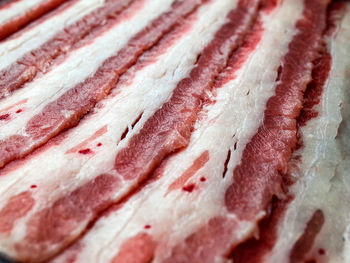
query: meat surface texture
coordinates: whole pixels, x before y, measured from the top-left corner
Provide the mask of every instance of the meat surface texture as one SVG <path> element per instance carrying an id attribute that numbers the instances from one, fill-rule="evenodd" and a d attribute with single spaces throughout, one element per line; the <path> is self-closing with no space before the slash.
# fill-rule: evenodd
<path id="1" fill-rule="evenodd" d="M 0 262 L 39 263 L 229 263 L 350 263 L 350 6 L 349 1 L 313 0 L 5 0 L 0 1 Z"/>

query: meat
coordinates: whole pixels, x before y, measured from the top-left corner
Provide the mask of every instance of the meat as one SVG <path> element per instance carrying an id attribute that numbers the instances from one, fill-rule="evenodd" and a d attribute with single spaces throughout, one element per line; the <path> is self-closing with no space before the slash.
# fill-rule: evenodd
<path id="1" fill-rule="evenodd" d="M 294 159 L 301 159 L 297 167 L 293 161 L 291 167 L 291 175 L 299 180 L 292 188 L 295 198 L 287 210 L 285 219 L 281 222 L 278 230 L 280 237 L 271 256 L 275 261 L 285 261 L 289 255 L 293 257 L 292 249 L 306 230 L 307 223 L 314 217 L 315 213 L 322 214 L 324 218 L 324 222 L 302 259 L 307 260 L 316 260 L 322 262 L 347 262 L 346 258 L 349 253 L 343 240 L 343 236 L 347 239 L 348 214 L 349 216 L 348 195 L 349 153 L 348 148 L 349 139 L 348 126 L 349 116 L 347 112 L 349 97 L 347 87 L 349 82 L 347 78 L 350 65 L 349 61 L 344 60 L 343 57 L 350 52 L 349 47 L 345 43 L 350 36 L 349 23 L 350 19 L 349 4 L 343 13 L 344 17 L 338 29 L 326 40 L 328 44 L 328 51 L 333 59 L 328 80 L 324 83 L 322 96 L 320 98 L 320 103 L 313 107 L 319 113 L 316 117 L 308 121 L 307 125 L 300 128 L 303 147 L 294 153 Z M 295 211 L 305 211 L 301 214 Z M 285 235 L 286 231 L 290 234 Z"/>
<path id="2" fill-rule="evenodd" d="M 30 23 L 38 19 L 42 16 L 57 8 L 65 2 L 64 0 L 31 0 L 27 1 L 22 0 L 12 1 L 1 1 L 3 2 L 0 7 L 0 41 L 26 26 Z"/>
<path id="3" fill-rule="evenodd" d="M 57 51 L 60 38 L 56 39 L 51 39 L 60 32 L 61 38 L 64 32 L 65 27 L 72 27 L 86 15 L 101 6 L 101 1 L 93 0 L 88 3 L 84 1 L 72 1 L 65 4 L 50 15 L 46 16 L 42 21 L 37 21 L 31 25 L 30 29 L 20 31 L 11 38 L 0 43 L 0 53 L 3 58 L 0 63 L 0 91 L 1 97 L 5 97 L 12 91 L 21 87 L 32 79 L 38 71 L 43 71 L 52 61 L 43 55 L 45 49 L 39 49 L 47 42 L 51 43 L 51 48 L 56 48 L 52 51 L 48 50 L 46 53 L 50 52 L 57 56 Z M 42 63 L 37 66 L 40 68 L 35 68 L 34 61 L 41 57 Z M 32 64 L 27 66 L 28 62 L 32 62 Z"/>
<path id="4" fill-rule="evenodd" d="M 134 81 L 145 85 L 136 85 L 122 84 L 110 98 L 105 101 L 106 105 L 100 105 L 98 110 L 91 117 L 86 119 L 86 124 L 82 123 L 77 127 L 80 131 L 74 132 L 69 132 L 67 143 L 60 141 L 60 150 L 53 146 L 46 149 L 58 154 L 49 154 L 45 151 L 39 154 L 35 165 L 20 165 L 19 170 L 26 171 L 34 176 L 27 175 L 23 178 L 23 174 L 17 172 L 16 167 L 13 171 L 10 166 L 4 170 L 3 183 L 8 185 L 4 190 L 12 185 L 16 177 L 27 180 L 29 184 L 25 183 L 17 186 L 26 188 L 32 185 L 39 185 L 33 191 L 40 191 L 42 186 L 47 195 L 49 190 L 36 182 L 44 180 L 47 185 L 51 185 L 49 192 L 60 186 L 63 177 L 66 185 L 72 185 L 68 188 L 62 185 L 69 192 L 85 182 L 105 173 L 113 175 L 114 161 L 118 145 L 126 127 L 131 127 L 140 114 L 144 112 L 138 123 L 133 128 L 134 133 L 144 119 L 153 114 L 151 108 L 145 108 L 144 94 L 146 87 L 150 96 L 156 96 L 159 101 L 155 108 L 159 107 L 167 98 L 178 81 L 185 76 L 192 66 L 199 52 L 205 43 L 201 43 L 204 38 L 198 38 L 198 44 L 192 47 L 192 42 L 187 38 L 179 42 L 178 38 L 182 36 L 184 31 L 195 21 L 195 16 L 177 30 L 173 31 L 167 38 L 152 50 L 152 49 L 140 59 L 141 63 L 135 65 L 133 69 L 135 72 Z M 211 19 L 204 23 L 205 13 L 200 22 L 196 23 L 196 30 L 201 31 L 211 25 L 211 29 L 204 33 L 212 35 L 215 31 L 214 23 L 218 12 L 224 12 L 231 5 L 229 0 L 220 5 L 216 4 L 211 14 Z M 118 200 L 129 191 L 138 180 L 129 180 L 122 184 L 111 198 Z M 50 164 L 62 165 L 64 162 L 71 163 L 73 159 L 77 161 L 76 166 L 69 165 L 64 173 Z M 170 41 L 175 43 L 174 49 L 162 55 L 155 64 L 150 64 L 168 46 Z M 174 54 L 181 54 L 182 51 L 188 54 L 187 62 L 180 59 L 169 64 L 169 60 L 173 60 Z M 163 83 L 163 93 L 151 94 L 156 83 Z M 185 63 L 182 69 L 189 68 L 185 71 L 176 72 L 179 63 Z M 37 255 L 27 251 L 32 256 L 40 256 L 41 244 L 32 244 L 35 246 L 39 245 Z M 159 68 L 170 71 L 162 76 L 159 72 Z M 77 173 L 82 173 L 81 183 L 76 180 Z M 225 14 L 217 23 L 217 27 L 225 20 Z M 37 210 L 41 210 L 42 205 L 36 202 Z M 147 6 L 151 8 L 159 8 L 157 4 Z M 53 176 L 52 172 L 60 174 L 60 178 Z M 48 206 L 42 195 L 43 206 Z M 96 131 L 90 129 L 92 124 L 96 127 Z M 52 182 L 47 182 L 49 173 Z M 79 224 L 86 224 L 89 222 L 84 220 Z M 190 34 L 197 34 L 193 28 Z M 48 160 L 47 156 L 51 156 L 55 159 Z M 61 162 L 56 162 L 57 158 L 62 158 Z M 134 105 L 140 105 L 137 109 L 133 108 Z M 45 165 L 41 162 L 46 161 L 49 165 Z M 191 57 L 188 52 L 193 49 Z M 95 154 L 101 151 L 99 157 Z M 47 168 L 46 173 L 41 169 Z M 96 145 L 102 143 L 101 148 Z M 97 120 L 100 124 L 95 126 Z M 204 5 L 204 11 L 208 12 Z M 126 104 L 120 103 L 126 100 Z M 38 179 L 38 175 L 44 179 Z M 61 148 L 64 144 L 66 149 Z M 16 190 L 22 192 L 21 188 Z M 77 147 L 83 144 L 82 148 Z M 91 172 L 86 173 L 86 169 Z M 50 246 L 51 250 L 55 246 Z M 43 164 L 38 166 L 39 162 Z M 59 194 L 57 198 L 63 195 Z M 66 244 L 62 242 L 61 246 Z M 130 137 L 129 133 L 126 138 Z M 146 68 L 145 64 L 149 64 Z"/>
<path id="5" fill-rule="evenodd" d="M 19 88 L 34 79 L 38 72 L 48 72 L 55 61 L 62 61 L 68 52 L 85 44 L 96 36 L 102 33 L 122 20 L 123 18 L 122 14 L 125 9 L 132 9 L 133 5 L 133 1 L 127 0 L 116 3 L 114 2 L 108 2 L 100 8 L 83 17 L 83 18 L 70 26 L 66 27 L 52 38 L 40 46 L 39 48 L 32 50 L 7 68 L 3 69 L 2 75 L 3 75 L 1 87 L 3 87 L 2 96 L 4 96 L 10 92 Z"/>
<path id="6" fill-rule="evenodd" d="M 39 146 L 61 131 L 72 126 L 86 113 L 95 106 L 95 104 L 106 96 L 117 82 L 120 76 L 132 65 L 142 52 L 158 42 L 161 37 L 169 31 L 181 16 L 188 16 L 199 5 L 196 2 L 190 3 L 185 2 L 174 6 L 174 13 L 167 12 L 152 21 L 150 26 L 141 31 L 137 34 L 127 43 L 127 47 L 120 49 L 110 48 L 106 54 L 108 58 L 102 56 L 100 61 L 96 60 L 96 66 L 100 65 L 96 70 L 93 76 L 89 78 L 87 74 L 92 74 L 94 69 L 90 63 L 88 68 L 86 68 L 84 73 L 78 71 L 74 72 L 78 74 L 76 83 L 67 83 L 58 93 L 55 88 L 54 84 L 50 83 L 53 88 L 51 94 L 48 90 L 47 96 L 50 96 L 54 100 L 47 101 L 47 105 L 42 103 L 42 97 L 40 97 L 40 107 L 36 107 L 36 102 L 31 106 L 27 101 L 26 105 L 31 108 L 35 108 L 38 110 L 28 112 L 26 129 L 20 134 L 17 132 L 19 128 L 16 122 L 6 123 L 6 133 L 4 132 L 5 137 L 0 145 L 0 167 L 14 159 L 25 156 L 26 154 Z M 141 26 L 142 16 L 139 16 L 133 20 L 137 24 L 127 23 L 133 29 L 123 32 L 129 28 L 121 26 L 113 28 L 109 34 L 106 34 L 97 39 L 102 45 L 93 42 L 94 46 L 99 49 L 94 51 L 98 53 L 101 47 L 105 48 L 104 43 L 109 43 L 104 37 L 110 38 L 122 33 L 126 36 Z M 75 55 L 80 56 L 73 62 L 68 60 L 61 66 L 77 67 L 77 63 L 81 63 L 81 52 L 86 52 L 85 49 L 80 49 Z M 14 142 L 19 140 L 23 143 L 19 148 Z M 155 13 L 150 5 L 146 11 Z M 39 83 L 35 82 L 31 84 L 41 88 Z M 54 71 L 50 74 L 61 74 Z M 24 91 L 26 97 L 31 96 Z M 149 16 L 144 22 L 149 22 Z M 97 84 L 101 89 L 95 89 Z M 11 134 L 9 127 L 13 129 Z M 40 85 L 47 85 L 45 82 Z M 30 92 L 34 92 L 31 88 Z"/>
<path id="7" fill-rule="evenodd" d="M 26 6 L 22 0 L 4 4 L 0 11 L 20 6 L 15 15 L 29 17 L 28 12 L 36 8 L 44 13 L 31 18 L 32 23 L 0 43 L 0 110 L 0 254 L 20 262 L 164 262 L 168 263 L 197 262 L 345 262 L 349 256 L 347 177 L 349 170 L 348 93 L 350 61 L 345 59 L 350 53 L 347 43 L 350 32 L 350 4 L 341 2 L 301 0 L 123 0 L 93 1 L 71 0 L 46 10 L 41 6 L 51 1 L 33 1 L 33 6 Z"/>
<path id="8" fill-rule="evenodd" d="M 101 218 L 78 245 L 82 248 L 77 257 L 76 262 L 83 262 L 90 258 L 96 258 L 96 261 L 107 262 L 120 253 L 118 249 L 141 233 L 151 233 L 157 244 L 157 253 L 154 257 L 156 262 L 220 262 L 235 244 L 241 242 L 254 231 L 255 224 L 236 220 L 234 215 L 228 214 L 224 201 L 225 191 L 232 182 L 233 167 L 240 162 L 243 149 L 262 121 L 263 115 L 261 111 L 269 97 L 273 95 L 278 67 L 296 31 L 295 22 L 302 17 L 303 6 L 301 0 L 297 6 L 294 1 L 286 1 L 271 12 L 262 24 L 257 22 L 258 31 L 253 31 L 247 40 L 230 61 L 232 65 L 226 72 L 222 72 L 221 79 L 226 80 L 217 82 L 216 101 L 208 101 L 205 105 L 186 149 L 167 160 L 152 176 L 156 182 L 151 183 L 116 210 Z M 109 248 L 102 251 L 93 245 L 94 240 L 101 240 Z M 229 149 L 232 152 L 225 178 L 222 176 Z M 269 48 L 277 44 L 282 33 L 284 43 L 279 42 L 281 53 Z M 237 62 L 241 62 L 241 67 L 236 71 L 231 72 Z M 63 253 L 56 261 L 65 262 L 66 257 Z M 254 108 L 243 107 L 250 104 L 261 105 Z M 107 232 L 103 229 L 111 225 L 115 227 Z M 242 112 L 240 108 L 247 108 L 252 112 Z M 283 21 L 283 25 L 275 23 L 276 20 Z M 252 72 L 256 73 L 249 78 L 245 77 Z M 270 74 L 264 76 L 265 70 L 269 70 Z M 150 225 L 151 229 L 145 229 L 145 225 Z M 243 56 L 247 57 L 243 61 L 239 61 Z M 136 213 L 130 208 L 135 207 Z M 234 146 L 237 141 L 236 150 Z M 262 84 L 257 84 L 262 80 Z"/>

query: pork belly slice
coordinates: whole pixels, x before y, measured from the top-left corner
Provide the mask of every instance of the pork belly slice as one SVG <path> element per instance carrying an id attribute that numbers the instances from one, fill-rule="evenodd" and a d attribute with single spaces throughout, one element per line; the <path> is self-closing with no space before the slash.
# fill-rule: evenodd
<path id="1" fill-rule="evenodd" d="M 201 53 L 195 66 L 191 71 L 188 77 L 180 81 L 169 100 L 149 118 L 142 128 L 139 133 L 132 137 L 121 151 L 116 155 L 115 165 L 116 171 L 126 179 L 143 178 L 148 176 L 166 156 L 187 146 L 191 134 L 196 120 L 203 104 L 207 97 L 207 93 L 212 91 L 215 80 L 218 76 L 226 67 L 227 62 L 232 53 L 239 48 L 244 35 L 250 30 L 255 21 L 256 7 L 259 1 L 239 1 L 238 7 L 228 14 L 228 22 L 216 33 L 213 39 L 205 48 Z"/>
<path id="2" fill-rule="evenodd" d="M 190 234 L 174 248 L 166 262 L 182 262 L 188 260 L 202 262 L 206 260 L 210 261 L 209 255 L 213 250 L 212 255 L 217 255 L 218 243 L 226 238 L 229 230 L 234 232 L 235 228 L 242 230 L 240 223 L 251 223 L 250 231 L 266 213 L 269 204 L 275 196 L 280 199 L 284 197 L 284 189 L 287 185 L 286 180 L 287 164 L 296 146 L 297 138 L 297 118 L 301 109 L 303 98 L 303 94 L 311 77 L 312 63 L 317 55 L 325 26 L 328 1 L 318 2 L 304 1 L 305 8 L 304 15 L 297 23 L 298 32 L 289 45 L 290 49 L 283 59 L 275 90 L 275 94 L 267 100 L 263 121 L 257 132 L 251 139 L 244 149 L 239 165 L 234 168 L 233 182 L 226 191 L 224 199 L 228 214 L 227 218 L 213 217 L 204 225 Z M 227 238 L 231 239 L 230 244 L 234 245 L 239 241 L 232 239 L 236 236 L 232 234 Z M 206 243 L 209 238 L 210 242 Z"/>
<path id="3" fill-rule="evenodd" d="M 50 39 L 39 47 L 25 54 L 12 64 L 6 62 L 8 66 L 3 69 L 0 73 L 0 97 L 4 97 L 13 91 L 22 87 L 27 83 L 32 81 L 38 75 L 47 73 L 53 67 L 58 63 L 63 61 L 68 56 L 70 52 L 91 42 L 95 38 L 112 27 L 119 23 L 127 17 L 139 10 L 143 1 L 130 0 L 116 1 L 106 1 L 103 6 L 86 15 L 74 23 L 66 27 L 62 30 L 58 32 Z M 125 11 L 129 14 L 124 15 Z M 15 50 L 10 53 L 15 53 Z"/>
<path id="4" fill-rule="evenodd" d="M 326 38 L 330 60 L 330 68 L 329 77 L 321 88 L 321 93 L 318 98 L 314 96 L 319 94 L 315 88 L 307 94 L 310 98 L 307 102 L 319 100 L 312 107 L 313 115 L 307 115 L 310 119 L 299 128 L 301 147 L 293 154 L 293 158 L 289 165 L 290 174 L 296 182 L 291 188 L 291 192 L 295 197 L 286 208 L 283 216 L 278 222 L 276 232 L 276 244 L 271 252 L 267 254 L 262 262 L 323 262 L 348 262 L 349 254 L 347 245 L 349 241 L 348 231 L 350 206 L 349 185 L 350 164 L 349 145 L 349 106 L 350 62 L 344 58 L 349 57 L 350 51 L 348 43 L 350 36 L 350 5 L 346 4 L 343 18 L 334 32 Z M 321 59 L 318 65 L 324 64 Z M 327 63 L 322 67 L 327 68 Z M 327 69 L 321 76 L 327 73 Z"/>
<path id="5" fill-rule="evenodd" d="M 0 245 L 1 251 L 18 260 L 35 261 L 43 261 L 58 252 L 77 238 L 85 229 L 90 221 L 97 217 L 99 212 L 123 197 L 137 185 L 140 178 L 129 180 L 118 174 L 114 169 L 116 153 L 124 146 L 120 142 L 126 141 L 140 130 L 147 119 L 168 100 L 179 81 L 187 76 L 195 64 L 198 55 L 212 38 L 215 33 L 226 21 L 226 15 L 237 3 L 230 0 L 217 0 L 204 5 L 189 17 L 181 21 L 178 27 L 151 49 L 142 55 L 137 63 L 128 72 L 109 97 L 98 104 L 94 113 L 87 117 L 76 127 L 58 137 L 41 149 L 22 161 L 14 162 L 1 171 L 0 181 L 2 201 L 0 211 L 4 210 L 9 202 L 24 192 L 31 192 L 25 203 L 35 201 L 34 206 L 24 215 L 16 213 L 5 214 L 1 219 L 1 224 L 13 222 L 11 229 L 1 233 Z M 156 7 L 161 12 L 158 4 L 153 1 L 146 5 Z M 135 75 L 131 84 L 130 75 Z M 43 226 L 47 226 L 44 231 Z"/>
<path id="6" fill-rule="evenodd" d="M 241 46 L 232 55 L 227 67 L 217 79 L 215 92 L 209 93 L 209 98 L 199 115 L 187 147 L 180 152 L 170 155 L 155 171 L 148 182 L 103 215 L 80 241 L 56 258 L 53 262 L 67 262 L 70 258 L 74 262 L 85 262 L 90 259 L 96 262 L 149 262 L 150 258 L 155 262 L 227 262 L 226 257 L 234 246 L 254 235 L 258 220 L 266 214 L 264 206 L 252 220 L 240 219 L 235 213 L 229 212 L 225 203 L 225 194 L 227 189 L 233 182 L 232 174 L 234 169 L 242 160 L 242 154 L 263 121 L 266 103 L 275 93 L 276 81 L 281 63 L 288 52 L 293 39 L 298 33 L 295 23 L 303 17 L 304 1 L 289 1 L 281 3 L 267 14 L 262 11 L 253 29 L 260 28 L 247 35 Z M 141 253 L 131 253 L 132 248 Z M 246 55 L 246 60 L 239 60 Z M 141 254 L 143 258 L 137 258 Z"/>
<path id="7" fill-rule="evenodd" d="M 38 19 L 44 15 L 55 9 L 65 2 L 65 0 L 21 0 L 17 1 L 13 1 L 9 3 L 0 6 L 0 41 L 26 26 L 30 23 Z"/>
<path id="8" fill-rule="evenodd" d="M 3 120 L 0 129 L 1 133 L 0 152 L 0 167 L 15 159 L 25 156 L 65 129 L 69 128 L 77 124 L 82 116 L 91 110 L 97 102 L 104 98 L 117 83 L 121 75 L 134 64 L 138 57 L 146 50 L 152 47 L 166 34 L 171 32 L 178 20 L 194 11 L 201 1 L 189 2 L 174 2 L 174 12 L 168 12 L 173 1 L 169 0 L 150 4 L 149 0 L 145 4 L 143 9 L 139 11 L 137 16 L 129 17 L 128 12 L 124 13 L 127 19 L 116 25 L 88 45 L 81 48 L 70 54 L 66 61 L 55 68 L 23 89 L 19 90 L 15 95 L 7 98 L 2 103 L 2 107 L 14 109 L 19 102 L 26 102 L 21 104 L 21 112 Z M 6 110 L 2 110 L 2 115 L 9 114 Z M 67 77 L 62 79 L 62 75 Z"/>
<path id="9" fill-rule="evenodd" d="M 34 23 L 25 30 L 19 34 L 14 34 L 14 36 L 0 42 L 0 54 L 3 58 L 0 62 L 0 68 L 2 71 L 7 67 L 14 63 L 27 53 L 38 48 L 66 27 L 70 26 L 92 11 L 99 7 L 104 3 L 100 0 L 92 0 L 88 2 L 80 0 L 70 1 L 60 7 L 44 19 Z"/>

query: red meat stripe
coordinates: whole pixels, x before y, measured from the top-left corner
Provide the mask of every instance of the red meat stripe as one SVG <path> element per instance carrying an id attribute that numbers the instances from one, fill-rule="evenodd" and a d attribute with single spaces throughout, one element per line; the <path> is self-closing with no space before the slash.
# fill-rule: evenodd
<path id="1" fill-rule="evenodd" d="M 136 1 L 130 0 L 123 0 L 121 1 L 109 1 L 104 6 L 89 14 L 57 34 L 50 40 L 38 48 L 26 54 L 16 62 L 4 69 L 0 73 L 0 98 L 13 91 L 20 88 L 26 83 L 32 81 L 39 72 L 48 72 L 56 62 L 54 61 L 61 61 L 73 50 L 81 46 L 88 41 L 100 34 L 120 21 L 120 13 Z"/>
<path id="2" fill-rule="evenodd" d="M 34 21 L 38 19 L 49 12 L 50 12 L 58 7 L 65 2 L 67 1 L 65 0 L 47 0 L 32 8 L 26 12 L 13 18 L 1 25 L 0 26 L 0 40 L 1 40 L 7 37 L 21 29 L 29 24 Z M 12 2 L 6 1 L 7 2 L 11 3 Z M 0 3 L 0 7 L 1 9 L 1 5 Z M 6 6 L 5 4 L 4 9 Z"/>
<path id="3" fill-rule="evenodd" d="M 328 0 L 316 1 L 306 0 L 303 18 L 297 22 L 298 33 L 289 45 L 289 51 L 284 58 L 280 81 L 275 90 L 275 95 L 268 100 L 265 111 L 263 123 L 244 150 L 240 165 L 234 169 L 234 182 L 227 190 L 225 199 L 228 210 L 237 215 L 240 219 L 251 220 L 261 211 L 265 210 L 273 195 L 280 195 L 282 191 L 283 178 L 287 171 L 287 165 L 292 153 L 296 146 L 297 140 L 297 120 L 303 104 L 303 94 L 311 77 L 311 70 L 308 65 L 312 63 L 318 55 L 325 25 Z"/>
<path id="4" fill-rule="evenodd" d="M 208 0 L 186 0 L 174 2 L 170 11 L 163 14 L 151 22 L 145 29 L 141 31 L 132 38 L 127 45 L 114 56 L 107 59 L 100 67 L 93 76 L 86 79 L 65 93 L 59 98 L 45 106 L 42 112 L 33 117 L 26 125 L 25 130 L 29 136 L 18 135 L 14 135 L 0 142 L 0 168 L 14 160 L 25 156 L 33 151 L 64 130 L 75 126 L 83 116 L 87 113 L 95 106 L 97 102 L 105 98 L 116 85 L 120 76 L 136 63 L 138 59 L 143 53 L 159 43 L 160 40 L 170 34 L 178 34 L 176 28 L 181 26 L 181 21 L 196 11 L 200 4 Z M 68 117 L 63 114 L 64 111 L 74 112 Z"/>
<path id="5" fill-rule="evenodd" d="M 242 39 L 242 35 L 247 26 L 247 18 L 251 18 L 250 10 L 255 1 L 245 1 L 241 0 L 237 8 L 231 11 L 227 17 L 229 21 L 218 30 L 213 39 L 205 48 L 202 52 L 196 65 L 188 77 L 180 81 L 175 89 L 171 98 L 147 120 L 140 132 L 130 139 L 128 146 L 120 151 L 117 156 L 115 162 L 115 169 L 126 179 L 133 179 L 137 178 L 141 180 L 153 171 L 167 155 L 187 146 L 196 120 L 202 104 L 205 99 L 205 91 L 212 90 L 215 79 L 226 67 L 229 58 L 239 46 Z"/>
<path id="6" fill-rule="evenodd" d="M 275 95 L 268 100 L 265 111 L 263 123 L 244 150 L 240 164 L 233 170 L 234 183 L 226 190 L 225 201 L 229 213 L 233 213 L 241 220 L 255 221 L 259 213 L 267 210 L 268 206 L 276 196 L 280 197 L 285 195 L 283 189 L 287 186 L 283 180 L 288 179 L 287 172 L 287 166 L 297 142 L 297 120 L 303 104 L 303 94 L 311 78 L 311 70 L 309 66 L 318 56 L 318 52 L 322 48 L 321 41 L 325 28 L 326 12 L 329 1 L 325 0 L 319 1 L 305 0 L 303 17 L 297 23 L 298 34 L 294 37 L 289 46 L 289 50 L 283 60 L 280 78 L 275 90 Z M 206 245 L 206 240 L 196 239 L 204 229 L 219 227 L 212 224 L 213 217 L 208 223 L 188 236 L 185 240 L 174 247 L 170 257 L 165 262 L 172 263 L 187 261 L 194 262 L 200 258 L 201 262 L 211 262 L 217 255 L 217 248 L 200 249 Z M 224 242 L 227 249 L 232 249 L 238 245 L 233 237 L 237 228 L 233 225 L 224 232 L 229 232 L 230 236 L 216 232 L 211 237 L 211 243 Z M 222 219 L 223 225 L 230 222 L 230 218 Z M 221 241 L 225 238 L 227 242 Z M 286 196 L 286 200 L 291 197 Z"/>

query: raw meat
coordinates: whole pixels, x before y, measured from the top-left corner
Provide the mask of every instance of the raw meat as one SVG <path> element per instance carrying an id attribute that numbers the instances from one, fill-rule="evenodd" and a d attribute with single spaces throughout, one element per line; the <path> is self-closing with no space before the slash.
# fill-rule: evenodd
<path id="1" fill-rule="evenodd" d="M 0 7 L 0 41 L 26 26 L 30 23 L 38 19 L 42 16 L 46 14 L 55 9 L 65 2 L 65 0 L 15 0 L 11 1 L 1 1 L 3 2 Z"/>
<path id="2" fill-rule="evenodd" d="M 319 0 L 113 0 L 28 1 L 20 0 L 0 5 L 0 11 L 13 10 L 9 18 L 1 18 L 0 23 L 16 26 L 15 17 L 31 17 L 31 24 L 25 23 L 6 35 L 0 46 L 0 255 L 20 262 L 128 262 L 204 263 L 227 262 L 347 262 L 350 258 L 349 178 L 349 122 L 350 48 L 350 4 L 341 1 Z M 27 14 L 36 8 L 44 11 L 35 17 Z M 42 6 L 50 2 L 55 3 L 46 11 Z"/>

